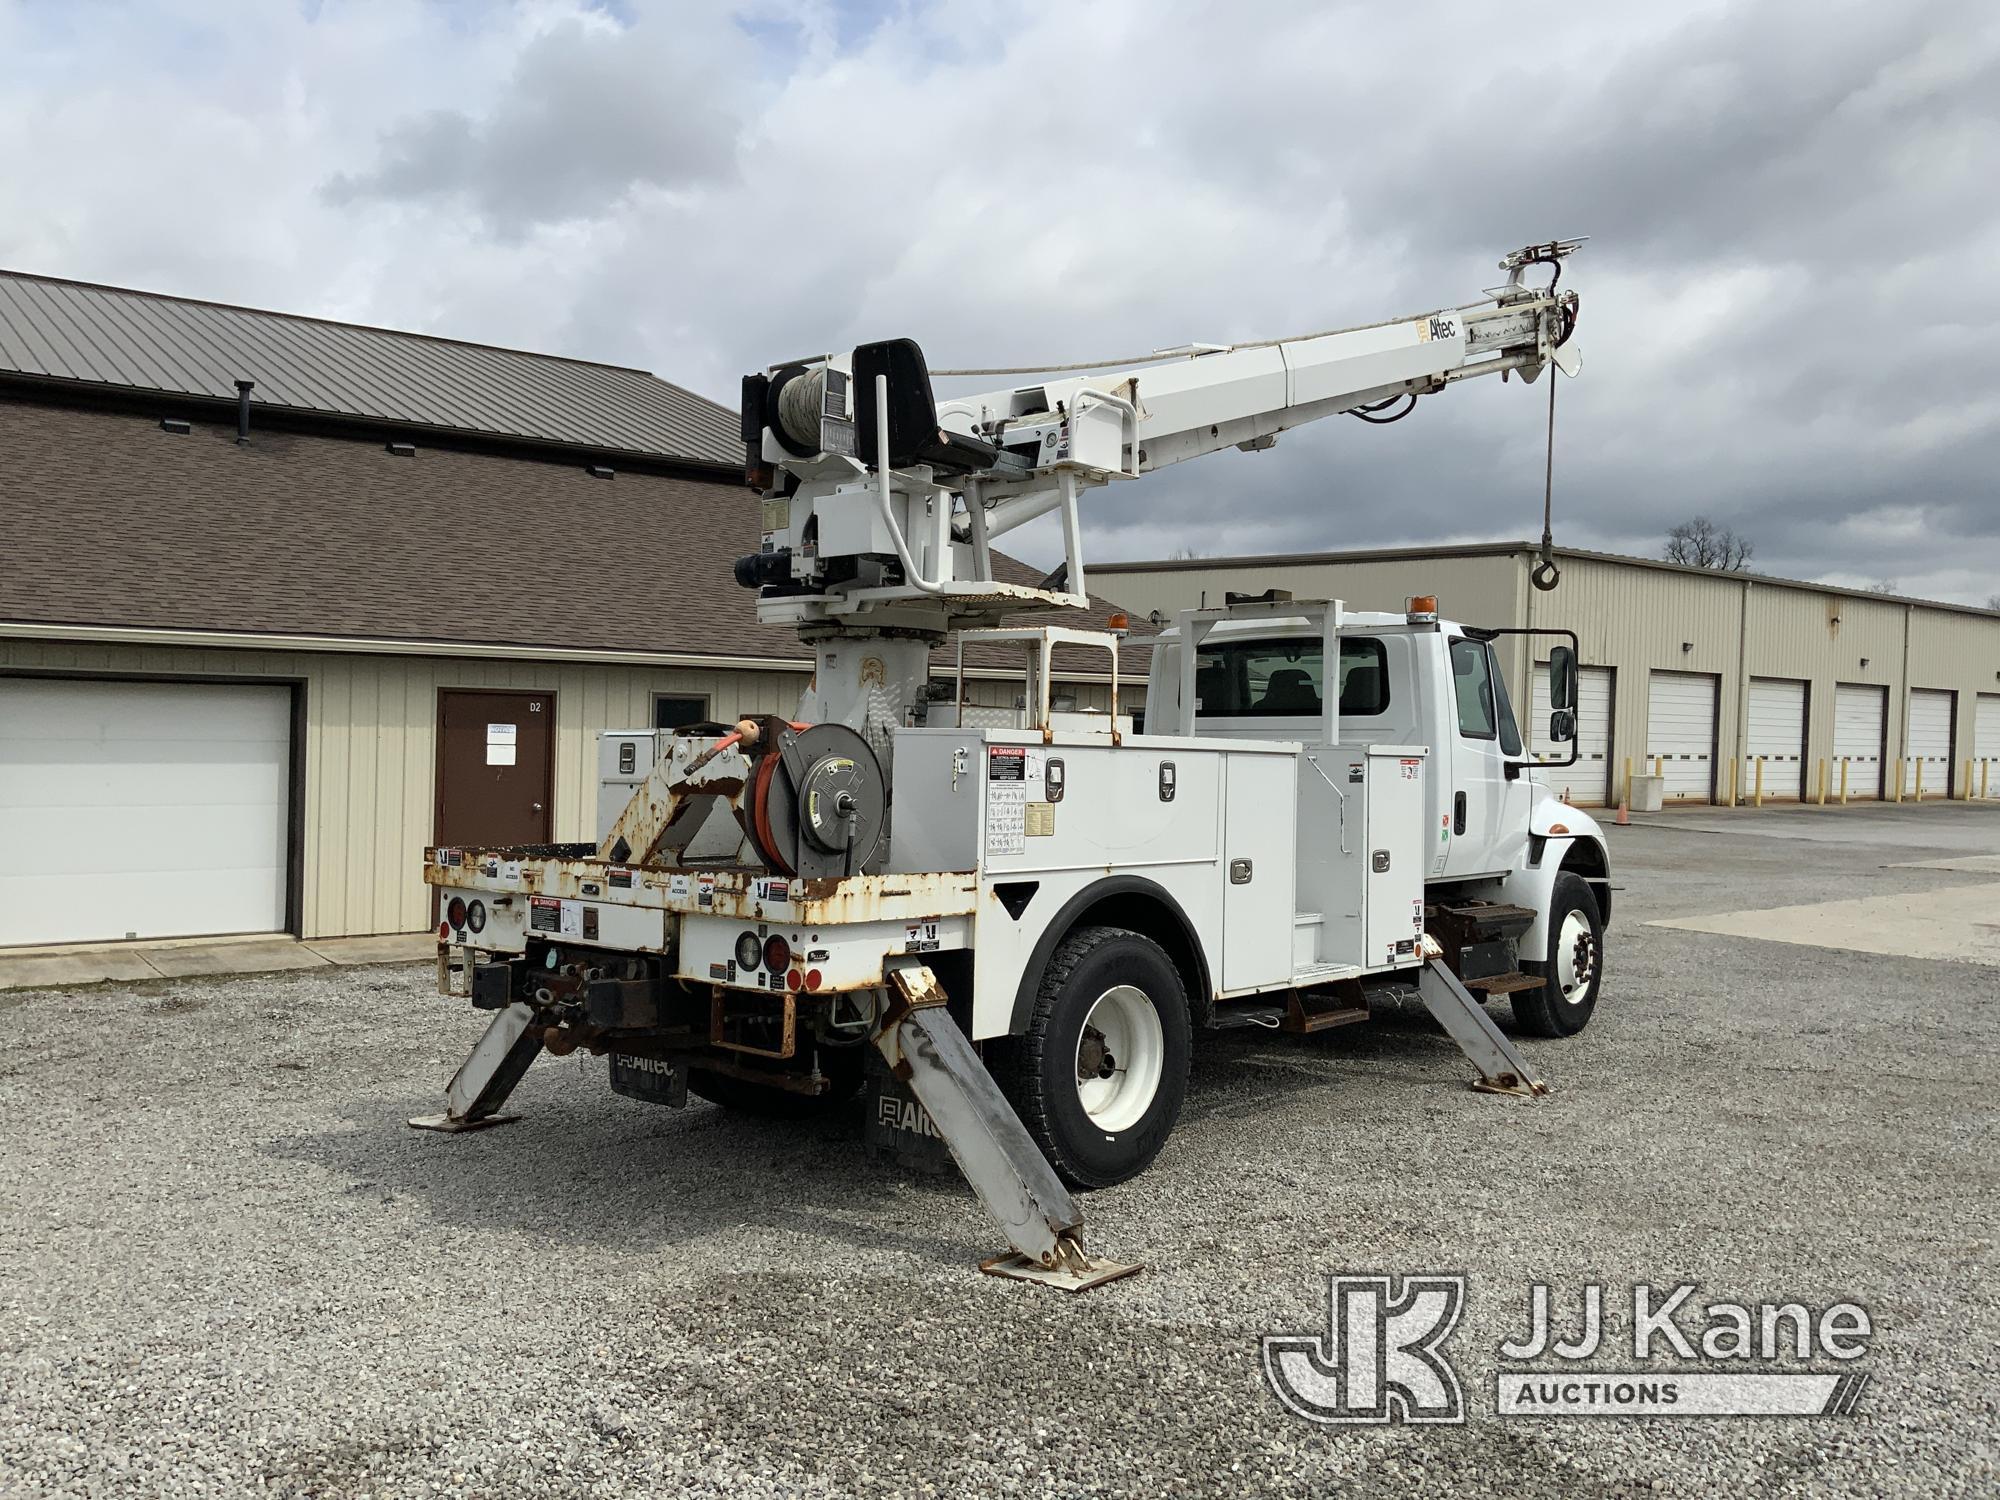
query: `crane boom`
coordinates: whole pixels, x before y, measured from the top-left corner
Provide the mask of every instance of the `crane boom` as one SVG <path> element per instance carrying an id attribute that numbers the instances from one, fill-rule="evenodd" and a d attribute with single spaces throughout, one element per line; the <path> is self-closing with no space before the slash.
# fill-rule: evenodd
<path id="1" fill-rule="evenodd" d="M 1564 262 L 1581 240 L 1528 246 L 1500 261 L 1509 278 L 1481 301 L 1354 328 L 1227 346 L 1166 351 L 1135 369 L 1070 374 L 975 395 L 937 399 L 921 350 L 908 339 L 859 346 L 848 353 L 777 366 L 745 380 L 742 426 L 752 473 L 766 488 L 760 551 L 738 562 L 738 581 L 760 589 L 760 612 L 766 620 L 864 628 L 881 625 L 935 632 L 1022 608 L 1084 604 L 1078 495 L 1225 448 L 1264 449 L 1289 429 L 1342 412 L 1394 421 L 1425 396 L 1472 377 L 1516 371 L 1530 382 L 1551 362 L 1575 374 L 1576 293 L 1557 289 Z M 1063 513 L 1066 563 L 1060 588 L 1031 589 L 995 580 L 991 540 L 1054 509 Z M 1540 264 L 1554 271 L 1547 286 L 1529 286 L 1523 273 Z"/>

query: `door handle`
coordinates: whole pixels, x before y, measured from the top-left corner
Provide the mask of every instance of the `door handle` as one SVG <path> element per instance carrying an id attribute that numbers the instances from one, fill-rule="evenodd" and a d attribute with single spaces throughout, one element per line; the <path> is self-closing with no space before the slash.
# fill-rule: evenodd
<path id="1" fill-rule="evenodd" d="M 1455 835 L 1462 835 L 1466 832 L 1467 818 L 1467 797 L 1465 792 L 1460 791 L 1455 794 L 1454 805 L 1454 826 L 1453 830 Z"/>
<path id="2" fill-rule="evenodd" d="M 531 805 L 531 810 L 536 813 L 543 812 L 544 804 L 540 802 L 536 802 Z"/>
<path id="3" fill-rule="evenodd" d="M 1253 875 L 1253 862 L 1246 858 L 1232 859 L 1229 864 L 1229 875 L 1231 883 L 1240 885 L 1250 883 Z"/>

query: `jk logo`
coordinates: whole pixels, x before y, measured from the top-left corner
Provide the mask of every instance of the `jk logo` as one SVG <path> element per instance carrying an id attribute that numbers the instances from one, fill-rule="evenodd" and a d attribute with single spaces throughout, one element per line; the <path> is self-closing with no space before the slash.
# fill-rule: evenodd
<path id="1" fill-rule="evenodd" d="M 1261 1340 L 1265 1375 L 1275 1394 L 1294 1413 L 1319 1423 L 1462 1423 L 1465 1419 L 1463 1394 L 1456 1373 L 1438 1350 L 1457 1325 L 1464 1303 L 1465 1276 L 1413 1275 L 1402 1278 L 1399 1291 L 1387 1275 L 1329 1275 L 1329 1325 L 1325 1334 L 1268 1335 Z"/>

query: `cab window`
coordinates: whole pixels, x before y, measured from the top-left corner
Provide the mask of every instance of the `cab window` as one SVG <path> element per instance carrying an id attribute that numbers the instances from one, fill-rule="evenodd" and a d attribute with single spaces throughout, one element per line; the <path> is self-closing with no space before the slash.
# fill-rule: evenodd
<path id="1" fill-rule="evenodd" d="M 1462 638 L 1451 642 L 1450 653 L 1460 732 L 1463 737 L 1498 741 L 1504 755 L 1523 755 L 1523 747 L 1503 675 L 1498 671 L 1486 642 Z"/>
<path id="2" fill-rule="evenodd" d="M 1324 709 L 1323 641 L 1316 636 L 1273 640 L 1207 642 L 1198 652 L 1196 662 L 1196 714 L 1204 718 L 1319 717 Z M 1342 716 L 1373 717 L 1387 710 L 1389 695 L 1386 654 L 1382 641 L 1362 636 L 1340 641 L 1339 709 Z"/>
<path id="3" fill-rule="evenodd" d="M 1462 737 L 1491 740 L 1496 738 L 1496 708 L 1488 655 L 1484 642 L 1461 638 L 1451 642 L 1450 657 L 1460 733 Z"/>
<path id="4" fill-rule="evenodd" d="M 1524 754 L 1523 744 L 1512 708 L 1504 674 L 1499 668 L 1498 662 L 1491 659 L 1492 654 L 1490 644 L 1488 650 L 1497 709 L 1499 742 L 1503 753 L 1509 756 L 1519 756 Z"/>

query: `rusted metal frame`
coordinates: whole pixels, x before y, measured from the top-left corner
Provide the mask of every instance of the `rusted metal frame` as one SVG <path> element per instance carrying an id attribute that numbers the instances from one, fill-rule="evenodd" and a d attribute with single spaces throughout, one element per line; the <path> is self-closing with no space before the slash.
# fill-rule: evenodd
<path id="1" fill-rule="evenodd" d="M 701 868 L 649 870 L 593 858 L 524 857 L 510 849 L 455 850 L 461 855 L 520 864 L 519 876 L 512 883 L 483 872 L 476 861 L 444 866 L 427 857 L 423 875 L 426 884 L 509 894 L 543 895 L 662 910 L 672 913 L 827 927 L 879 920 L 910 920 L 972 915 L 977 905 L 977 876 L 970 872 L 930 872 L 788 880 L 789 896 L 781 900 L 766 894 L 776 877 L 763 870 Z M 627 888 L 610 886 L 607 872 L 631 869 L 636 882 Z M 687 896 L 670 895 L 666 883 L 676 875 L 691 883 Z M 698 905 L 697 885 L 708 893 L 709 905 Z M 583 892 L 585 882 L 600 887 L 596 892 Z"/>
<path id="2" fill-rule="evenodd" d="M 1360 980 L 1351 978 L 1337 981 L 1318 990 L 1293 990 L 1287 997 L 1287 1010 L 1279 1029 L 1295 1034 L 1307 1034 L 1368 1020 L 1370 1014 Z"/>
<path id="3" fill-rule="evenodd" d="M 753 993 L 748 991 L 730 991 L 718 986 L 713 988 L 711 996 L 709 1041 L 711 1046 L 755 1056 L 786 1060 L 797 1055 L 797 996 L 790 990 L 760 992 L 768 998 L 780 1000 L 781 1042 L 778 1051 L 729 1040 L 725 1033 L 726 996 Z"/>

